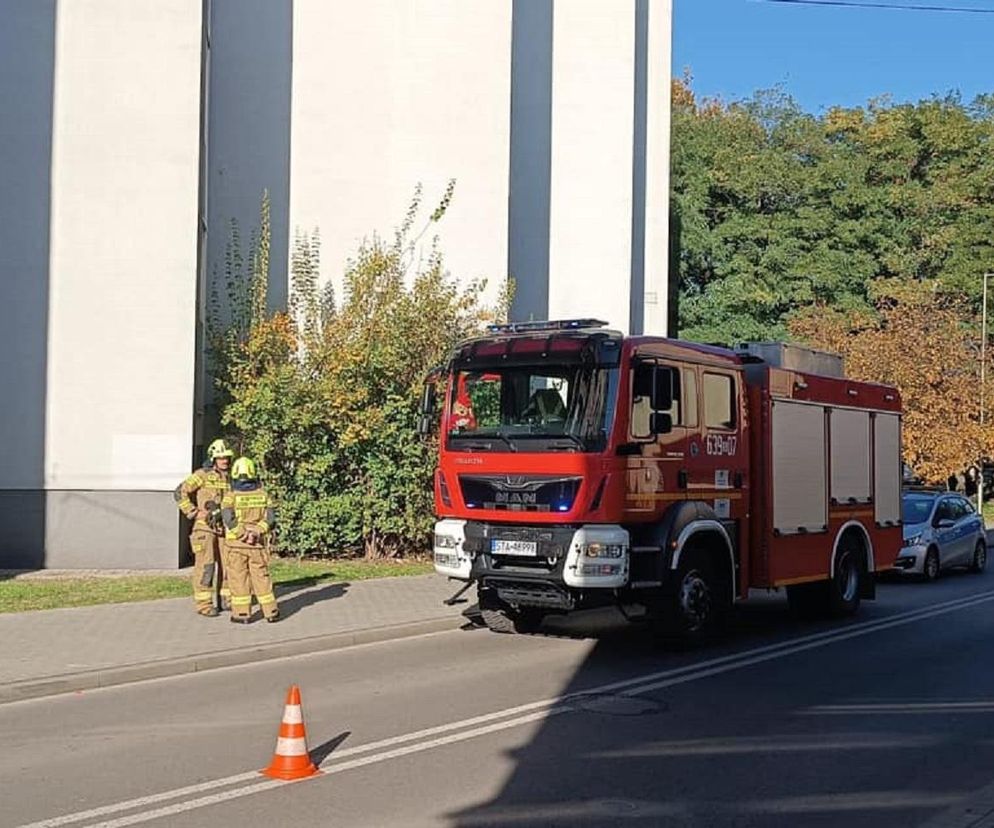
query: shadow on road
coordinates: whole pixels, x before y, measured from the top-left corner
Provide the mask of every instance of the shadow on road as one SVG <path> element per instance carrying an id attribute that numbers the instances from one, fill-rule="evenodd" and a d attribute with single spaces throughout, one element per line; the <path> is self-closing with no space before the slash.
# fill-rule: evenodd
<path id="1" fill-rule="evenodd" d="M 286 582 L 275 587 L 281 615 L 286 618 L 312 605 L 339 598 L 345 595 L 351 584 L 347 582 L 333 583 L 318 587 L 316 579 L 304 578 Z"/>
<path id="2" fill-rule="evenodd" d="M 316 746 L 309 751 L 312 762 L 316 765 L 319 766 L 340 746 L 351 736 L 351 731 L 344 731 L 331 739 Z"/>
<path id="3" fill-rule="evenodd" d="M 638 825 L 667 826 L 874 826 L 913 826 L 951 807 L 994 778 L 994 668 L 986 666 L 994 623 L 982 630 L 967 616 L 947 616 L 946 627 L 959 620 L 963 628 L 950 630 L 928 623 L 901 628 L 901 632 L 852 639 L 717 674 L 693 668 L 720 658 L 825 629 L 845 629 L 846 623 L 798 620 L 790 614 L 782 596 L 770 596 L 739 607 L 732 635 L 695 652 L 662 651 L 643 630 L 592 629 L 597 644 L 560 694 L 582 696 L 545 719 L 527 742 L 505 754 L 512 767 L 496 796 L 448 816 L 450 825 L 466 828 L 479 826 Z M 663 672 L 685 680 L 633 693 L 596 690 L 621 678 Z M 557 626 L 581 635 L 582 621 L 571 619 Z"/>

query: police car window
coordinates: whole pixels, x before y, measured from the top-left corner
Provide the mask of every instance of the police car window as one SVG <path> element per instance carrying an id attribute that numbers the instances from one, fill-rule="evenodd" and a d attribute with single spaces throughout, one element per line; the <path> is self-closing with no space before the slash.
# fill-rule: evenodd
<path id="1" fill-rule="evenodd" d="M 953 502 L 953 513 L 954 519 L 958 520 L 964 518 L 971 510 L 968 502 L 961 498 L 956 498 Z"/>
<path id="2" fill-rule="evenodd" d="M 704 405 L 705 426 L 709 428 L 730 429 L 735 428 L 735 399 L 733 379 L 727 375 L 705 373 L 703 379 Z"/>
<path id="3" fill-rule="evenodd" d="M 973 506 L 968 500 L 962 499 L 961 502 L 965 514 L 968 515 L 974 514 L 975 510 Z"/>
<path id="4" fill-rule="evenodd" d="M 940 520 L 949 519 L 953 519 L 953 512 L 951 500 L 947 498 L 942 500 L 939 505 L 936 512 L 936 519 Z"/>

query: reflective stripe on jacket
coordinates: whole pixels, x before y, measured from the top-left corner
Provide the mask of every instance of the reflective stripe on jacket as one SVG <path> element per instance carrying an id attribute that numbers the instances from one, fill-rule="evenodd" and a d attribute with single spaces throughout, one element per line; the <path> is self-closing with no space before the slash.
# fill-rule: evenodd
<path id="1" fill-rule="evenodd" d="M 219 506 L 222 505 L 225 494 L 230 488 L 230 483 L 227 475 L 211 467 L 196 470 L 183 481 L 174 491 L 174 498 L 180 511 L 188 518 L 194 521 L 194 529 L 214 532 L 204 519 L 196 517 L 197 509 L 207 510 L 206 504 L 212 501 Z"/>
<path id="2" fill-rule="evenodd" d="M 229 548 L 257 548 L 264 545 L 276 523 L 276 516 L 273 501 L 265 490 L 260 486 L 249 490 L 237 490 L 229 489 L 225 494 L 222 504 L 222 516 L 226 531 L 225 535 Z M 254 545 L 246 543 L 244 539 L 248 532 L 252 532 L 259 536 L 259 543 Z"/>

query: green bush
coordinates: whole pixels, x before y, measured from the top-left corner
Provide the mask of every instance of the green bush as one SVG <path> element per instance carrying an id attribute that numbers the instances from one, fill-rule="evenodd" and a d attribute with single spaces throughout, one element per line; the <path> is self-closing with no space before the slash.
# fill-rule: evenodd
<path id="1" fill-rule="evenodd" d="M 211 333 L 213 371 L 223 405 L 222 423 L 234 432 L 242 451 L 257 459 L 280 508 L 279 549 L 297 554 L 395 556 L 425 549 L 433 520 L 432 479 L 438 445 L 416 436 L 423 380 L 457 343 L 493 320 L 504 318 L 510 298 L 506 291 L 494 308 L 482 304 L 483 282 L 460 290 L 446 272 L 436 238 L 425 258 L 417 256 L 418 242 L 433 223 L 441 220 L 452 195 L 452 184 L 418 236 L 411 234 L 421 212 L 420 187 L 404 220 L 390 243 L 376 236 L 363 243 L 347 267 L 340 306 L 318 277 L 320 248 L 317 234 L 297 236 L 291 264 L 291 302 L 287 312 L 267 313 L 263 299 L 268 272 L 268 200 L 264 198 L 260 233 L 250 252 L 251 272 L 226 273 L 231 308 L 224 322 L 216 311 Z"/>

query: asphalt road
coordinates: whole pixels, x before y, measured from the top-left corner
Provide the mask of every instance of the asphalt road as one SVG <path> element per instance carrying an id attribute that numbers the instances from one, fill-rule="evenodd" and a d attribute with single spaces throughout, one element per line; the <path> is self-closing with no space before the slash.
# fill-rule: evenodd
<path id="1" fill-rule="evenodd" d="M 887 583 L 853 621 L 841 624 L 792 620 L 781 597 L 760 598 L 740 610 L 736 631 L 719 644 L 690 652 L 660 652 L 642 633 L 588 618 L 585 629 L 603 627 L 599 638 L 497 636 L 483 630 L 458 631 L 96 691 L 0 706 L 0 826 L 216 826 L 517 826 L 562 825 L 832 826 L 980 825 L 986 810 L 994 811 L 994 577 L 951 573 L 935 584 Z M 286 688 L 300 684 L 310 747 L 325 774 L 293 785 L 255 775 L 271 758 Z"/>

